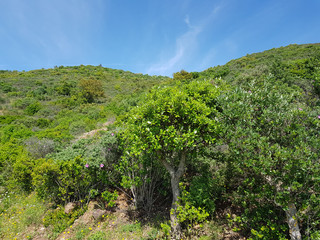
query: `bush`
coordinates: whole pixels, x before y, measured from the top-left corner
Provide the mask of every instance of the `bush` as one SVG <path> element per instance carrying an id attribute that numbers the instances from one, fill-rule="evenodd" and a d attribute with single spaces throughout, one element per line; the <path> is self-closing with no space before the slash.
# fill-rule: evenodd
<path id="1" fill-rule="evenodd" d="M 25 144 L 26 148 L 33 158 L 37 159 L 39 158 L 43 158 L 48 154 L 53 152 L 55 148 L 55 144 L 53 140 L 49 139 L 40 139 L 36 137 L 31 137 L 25 141 Z"/>
<path id="2" fill-rule="evenodd" d="M 56 92 L 60 95 L 61 95 L 69 96 L 71 93 L 73 87 L 74 89 L 74 86 L 70 83 L 64 82 L 66 81 L 62 81 L 58 84 L 59 85 L 54 88 Z"/>
<path id="3" fill-rule="evenodd" d="M 60 170 L 58 165 L 51 159 L 45 160 L 47 159 L 38 159 L 37 163 L 32 174 L 32 183 L 38 196 L 43 199 L 46 199 L 51 200 L 57 202 L 61 202 L 60 197 L 58 196 L 60 192 L 58 182 L 56 181 L 60 174 Z"/>
<path id="4" fill-rule="evenodd" d="M 43 198 L 48 198 L 58 203 L 65 203 L 70 201 L 85 200 L 91 197 L 94 190 L 101 191 L 106 188 L 111 186 L 113 182 L 118 182 L 118 178 L 117 174 L 113 169 L 113 163 L 117 161 L 119 154 L 116 141 L 116 137 L 109 134 L 104 135 L 97 141 L 86 139 L 80 140 L 71 146 L 59 153 L 48 155 L 51 159 L 40 159 L 34 170 L 33 177 L 33 183 L 39 196 Z M 104 195 L 111 202 L 115 200 L 116 192 L 109 196 L 106 192 Z"/>
<path id="5" fill-rule="evenodd" d="M 91 78 L 87 79 L 82 79 L 80 82 L 80 87 L 82 91 L 83 95 L 86 99 L 88 103 L 92 103 L 93 102 L 99 97 L 105 97 L 104 92 L 102 84 L 102 82 L 98 80 Z"/>
<path id="6" fill-rule="evenodd" d="M 64 208 L 61 206 L 56 209 L 47 211 L 47 212 L 43 218 L 43 225 L 46 227 L 51 227 L 55 233 L 60 233 L 68 227 L 73 224 L 74 221 L 85 212 L 86 208 L 81 208 L 75 209 L 72 213 L 68 214 L 64 213 Z"/>
<path id="7" fill-rule="evenodd" d="M 0 184 L 12 190 L 21 190 L 30 191 L 32 185 L 31 184 L 32 180 L 31 175 L 34 165 L 34 161 L 28 157 L 27 152 L 23 148 L 23 147 L 13 143 L 8 142 L 0 146 Z"/>
<path id="8" fill-rule="evenodd" d="M 252 237 L 249 239 L 266 239 L 264 240 L 273 239 L 287 239 L 288 226 L 284 220 L 283 222 L 284 217 L 281 209 L 277 209 L 273 206 L 265 202 L 261 208 L 261 202 L 258 210 L 252 202 L 250 205 L 246 205 L 246 209 L 241 216 L 235 216 L 232 218 L 229 213 L 226 218 L 229 222 L 229 226 L 235 231 L 240 231 Z"/>
<path id="9" fill-rule="evenodd" d="M 37 126 L 41 128 L 46 128 L 50 125 L 51 121 L 47 119 L 43 118 L 39 118 L 36 123 Z"/>
<path id="10" fill-rule="evenodd" d="M 39 111 L 42 107 L 40 103 L 39 102 L 36 102 L 32 103 L 26 107 L 25 111 L 27 115 L 31 115 L 29 116 L 33 115 Z"/>
<path id="11" fill-rule="evenodd" d="M 19 187 L 23 190 L 29 192 L 32 190 L 32 174 L 35 163 L 35 161 L 34 160 L 29 158 L 26 154 L 20 154 L 16 159 L 16 160 L 12 165 L 12 175 L 10 179 L 11 181 L 10 187 L 14 189 L 14 188 Z"/>
<path id="12" fill-rule="evenodd" d="M 21 109 L 25 109 L 27 106 L 31 105 L 34 101 L 34 99 L 29 97 L 28 98 L 20 99 L 16 99 L 18 100 L 14 101 L 12 105 L 17 108 Z"/>
<path id="13" fill-rule="evenodd" d="M 66 161 L 42 160 L 42 164 L 36 166 L 32 175 L 33 177 L 33 182 L 35 189 L 40 197 L 44 198 L 48 198 L 59 204 L 60 203 L 66 203 L 72 201 L 79 201 L 88 198 L 90 189 L 92 188 L 92 186 L 97 184 L 95 171 L 92 169 L 86 168 L 86 164 L 84 160 L 79 157 Z"/>
<path id="14" fill-rule="evenodd" d="M 0 97 L 0 104 L 5 104 L 6 103 L 6 99 L 2 97 Z"/>
<path id="15" fill-rule="evenodd" d="M 188 197 L 193 206 L 198 207 L 200 207 L 204 209 L 210 214 L 214 213 L 215 209 L 215 200 L 219 197 L 217 196 L 221 196 L 221 186 L 223 183 L 223 179 L 221 178 L 216 179 L 215 177 L 212 177 L 212 174 L 208 173 L 209 172 L 203 169 L 202 173 L 198 176 L 194 176 L 191 181 L 189 191 L 190 192 Z"/>
<path id="16" fill-rule="evenodd" d="M 113 207 L 115 204 L 116 199 L 117 201 L 118 196 L 118 192 L 115 190 L 113 193 L 106 190 L 107 191 L 102 192 L 101 196 L 103 200 L 107 202 L 108 207 Z"/>
<path id="17" fill-rule="evenodd" d="M 206 220 L 209 215 L 205 210 L 199 207 L 197 208 L 192 205 L 190 201 L 190 193 L 186 191 L 185 187 L 181 184 L 180 183 L 180 188 L 181 186 L 182 190 L 180 201 L 178 204 L 177 211 L 177 216 L 178 220 L 181 224 L 181 225 L 186 231 L 186 235 L 189 236 L 192 234 L 198 235 L 197 234 L 198 229 L 193 228 L 198 224 L 201 229 L 203 226 L 203 224 Z"/>
<path id="18" fill-rule="evenodd" d="M 185 81 L 190 80 L 193 78 L 193 74 L 188 72 L 184 70 L 179 71 L 181 72 L 177 72 L 173 74 L 173 79 L 179 81 L 183 81 L 181 82 Z"/>
<path id="19" fill-rule="evenodd" d="M 10 93 L 8 92 L 16 91 L 16 90 L 13 86 L 8 83 L 4 82 L 1 81 L 0 84 L 0 90 L 1 90 L 5 93 Z"/>

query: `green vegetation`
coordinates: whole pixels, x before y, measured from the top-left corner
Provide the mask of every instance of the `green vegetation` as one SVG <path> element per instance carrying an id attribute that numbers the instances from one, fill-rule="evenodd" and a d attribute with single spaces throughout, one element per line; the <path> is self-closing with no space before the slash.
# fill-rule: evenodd
<path id="1" fill-rule="evenodd" d="M 29 71 L 0 71 L 0 239 L 63 239 L 216 239 L 245 237 L 249 239 L 318 239 L 320 235 L 320 66 L 320 44 L 290 46 L 249 55 L 203 71 L 190 73 L 183 70 L 173 74 L 173 78 L 138 74 L 96 66 L 62 67 Z M 71 203 L 75 204 L 70 211 L 65 209 Z"/>
<path id="2" fill-rule="evenodd" d="M 185 171 L 187 162 L 195 160 L 199 151 L 202 151 L 206 144 L 214 144 L 220 130 L 219 124 L 215 118 L 218 111 L 215 103 L 216 99 L 225 88 L 225 84 L 205 81 L 195 81 L 184 85 L 178 83 L 176 86 L 166 87 L 162 89 L 156 88 L 146 97 L 147 103 L 129 112 L 128 117 L 125 121 L 125 130 L 122 134 L 124 137 L 125 151 L 129 153 L 129 157 L 139 159 L 139 156 L 152 153 L 153 158 L 160 162 L 170 175 L 171 188 L 173 196 L 172 205 L 172 209 L 170 212 L 170 217 L 172 232 L 175 238 L 179 239 L 181 230 L 177 214 L 178 203 L 180 195 L 179 184 L 181 178 Z"/>

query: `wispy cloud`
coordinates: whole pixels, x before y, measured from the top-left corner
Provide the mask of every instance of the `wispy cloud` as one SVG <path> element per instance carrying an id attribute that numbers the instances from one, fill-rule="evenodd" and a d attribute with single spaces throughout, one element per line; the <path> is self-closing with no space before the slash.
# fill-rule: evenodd
<path id="1" fill-rule="evenodd" d="M 184 20 L 184 21 L 189 28 L 191 28 L 192 27 L 190 23 L 189 15 L 186 15 L 185 19 Z"/>
<path id="2" fill-rule="evenodd" d="M 175 51 L 173 55 L 166 59 L 164 59 L 156 63 L 149 67 L 147 73 L 151 75 L 164 75 L 169 76 L 176 72 L 181 70 L 189 60 L 192 60 L 192 56 L 195 52 L 197 48 L 198 44 L 198 38 L 200 34 L 204 31 L 209 21 L 219 12 L 220 6 L 214 8 L 210 15 L 202 19 L 198 25 L 192 25 L 189 15 L 186 15 L 184 19 L 185 24 L 188 26 L 188 30 L 183 34 L 178 37 L 175 42 Z"/>
<path id="3" fill-rule="evenodd" d="M 169 75 L 173 73 L 177 67 L 181 66 L 183 61 L 184 61 L 184 58 L 188 51 L 192 51 L 196 46 L 197 42 L 197 37 L 202 30 L 202 28 L 200 27 L 196 27 L 189 30 L 185 33 L 176 39 L 176 47 L 175 54 L 168 59 L 165 59 L 165 60 L 155 64 L 148 69 L 148 74 L 157 75 Z"/>

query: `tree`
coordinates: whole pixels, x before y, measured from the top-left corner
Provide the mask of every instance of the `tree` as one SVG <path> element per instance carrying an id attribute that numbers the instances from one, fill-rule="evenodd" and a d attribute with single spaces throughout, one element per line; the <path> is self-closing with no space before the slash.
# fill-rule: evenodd
<path id="1" fill-rule="evenodd" d="M 184 70 L 179 71 L 181 72 L 177 72 L 173 74 L 173 79 L 176 80 L 182 81 L 186 80 L 190 80 L 194 78 L 193 77 L 192 73 L 190 73 Z"/>
<path id="2" fill-rule="evenodd" d="M 177 218 L 177 204 L 180 196 L 179 183 L 182 176 L 185 170 L 187 161 L 192 161 L 192 157 L 200 151 L 205 145 L 214 143 L 220 130 L 220 124 L 215 118 L 218 112 L 215 100 L 227 86 L 223 82 L 195 81 L 185 85 L 179 84 L 172 87 L 156 88 L 146 97 L 147 101 L 142 105 L 133 109 L 129 114 L 126 124 L 126 129 L 123 134 L 126 144 L 126 149 L 129 154 L 133 156 L 139 156 L 145 153 L 153 153 L 155 157 L 165 168 L 170 174 L 172 194 L 173 194 L 171 211 L 170 212 L 171 228 L 172 239 L 179 239 L 181 232 L 180 225 Z"/>
<path id="3" fill-rule="evenodd" d="M 80 82 L 80 87 L 82 91 L 84 97 L 86 98 L 87 102 L 92 103 L 98 97 L 105 97 L 103 87 L 101 81 L 98 80 L 93 78 L 88 78 L 90 79 L 82 79 Z"/>
<path id="4" fill-rule="evenodd" d="M 260 199 L 255 203 L 260 204 L 267 201 L 282 209 L 285 213 L 291 239 L 296 240 L 301 239 L 301 222 L 304 217 L 310 220 L 315 215 L 314 221 L 319 222 L 319 209 L 315 210 L 315 202 L 320 200 L 318 195 L 320 188 L 320 179 L 314 176 L 319 176 L 320 171 L 319 162 L 319 121 L 318 117 L 310 113 L 308 107 L 298 100 L 302 91 L 290 88 L 284 84 L 280 85 L 273 82 L 264 81 L 258 86 L 249 86 L 247 90 L 239 88 L 221 99 L 220 103 L 224 111 L 221 119 L 225 124 L 223 135 L 229 147 L 230 159 L 234 165 L 239 167 L 242 174 L 242 185 L 245 194 L 252 199 Z M 251 232 L 257 232 L 254 228 Z M 304 230 L 309 227 L 304 226 Z"/>

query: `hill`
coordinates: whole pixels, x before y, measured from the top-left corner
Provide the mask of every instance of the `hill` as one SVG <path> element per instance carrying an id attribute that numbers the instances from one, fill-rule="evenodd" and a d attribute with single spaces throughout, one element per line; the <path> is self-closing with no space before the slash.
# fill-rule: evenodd
<path id="1" fill-rule="evenodd" d="M 151 76 L 110 69 L 99 66 L 89 66 L 67 67 L 60 66 L 52 69 L 44 69 L 25 72 L 11 71 L 0 71 L 0 89 L 1 93 L 0 100 L 1 105 L 0 110 L 0 126 L 7 129 L 9 125 L 15 126 L 14 132 L 19 131 L 18 129 L 23 129 L 28 132 L 28 138 L 32 135 L 43 136 L 57 140 L 70 139 L 74 136 L 95 128 L 98 122 L 103 122 L 107 119 L 124 112 L 136 104 L 141 94 L 149 89 L 154 85 L 163 83 L 169 80 L 169 78 L 160 76 Z M 10 137 L 2 134 L 1 138 L 8 141 Z"/>
<path id="2" fill-rule="evenodd" d="M 292 232 L 297 232 L 311 239 L 320 237 L 319 178 L 320 111 L 320 43 L 288 46 L 248 55 L 231 61 L 222 66 L 211 67 L 201 72 L 177 72 L 172 78 L 139 74 L 97 66 L 64 66 L 28 71 L 0 71 L 0 238 L 5 239 L 143 239 L 170 239 L 170 221 L 172 197 L 172 178 L 174 171 L 185 168 L 180 178 L 179 198 L 176 213 L 184 239 L 292 239 Z"/>
<path id="3" fill-rule="evenodd" d="M 298 86 L 304 90 L 306 94 L 311 94 L 315 97 L 320 95 L 319 81 L 320 53 L 320 44 L 316 44 L 290 45 L 286 47 L 277 48 L 258 53 L 250 54 L 238 59 L 233 60 L 222 66 L 212 67 L 204 71 L 199 73 L 199 77 L 212 78 L 221 77 L 232 84 L 239 85 L 254 81 L 258 81 L 267 77 L 274 77 L 278 80 L 291 86 Z"/>

